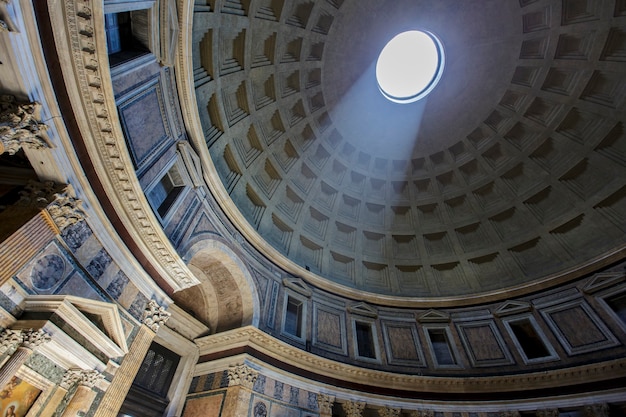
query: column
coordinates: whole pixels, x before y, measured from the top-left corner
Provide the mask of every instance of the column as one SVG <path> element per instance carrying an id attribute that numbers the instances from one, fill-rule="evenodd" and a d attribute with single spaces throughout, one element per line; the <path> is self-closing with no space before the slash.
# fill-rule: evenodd
<path id="1" fill-rule="evenodd" d="M 78 387 L 63 412 L 62 417 L 77 417 L 87 412 L 95 399 L 96 393 L 93 389 L 94 385 L 104 376 L 101 373 L 95 370 L 84 370 L 79 372 L 78 381 Z"/>
<path id="2" fill-rule="evenodd" d="M 317 398 L 319 413 L 319 417 L 332 417 L 332 411 L 333 405 L 335 401 L 335 397 L 327 394 L 317 394 Z"/>
<path id="3" fill-rule="evenodd" d="M 347 401 L 349 402 L 343 403 L 343 407 L 347 417 L 362 417 L 363 413 L 366 403 L 357 401 Z"/>
<path id="4" fill-rule="evenodd" d="M 61 402 L 72 386 L 73 386 L 79 381 L 81 369 L 69 369 L 64 375 L 62 380 L 50 399 L 45 405 L 39 414 L 42 416 L 52 416 L 55 412 Z"/>
<path id="5" fill-rule="evenodd" d="M 120 366 L 117 370 L 98 408 L 93 417 L 117 417 L 120 408 L 127 394 L 149 348 L 160 326 L 164 324 L 170 315 L 152 299 L 147 305 L 144 314 L 143 323 L 138 332 Z"/>
<path id="6" fill-rule="evenodd" d="M 386 407 L 381 409 L 380 408 L 379 413 L 380 417 L 400 417 L 401 409 L 397 408 Z"/>
<path id="7" fill-rule="evenodd" d="M 221 415 L 221 417 L 237 417 L 247 415 L 252 393 L 254 383 L 258 377 L 258 372 L 246 365 L 236 365 L 228 369 L 228 388 Z M 258 410 L 257 414 L 262 415 L 262 410 Z"/>
<path id="8" fill-rule="evenodd" d="M 4 387 L 11 379 L 32 354 L 37 347 L 44 343 L 50 341 L 50 336 L 42 329 L 35 330 L 31 329 L 21 330 L 20 333 L 21 340 L 20 344 L 5 364 L 0 369 L 0 387 Z"/>

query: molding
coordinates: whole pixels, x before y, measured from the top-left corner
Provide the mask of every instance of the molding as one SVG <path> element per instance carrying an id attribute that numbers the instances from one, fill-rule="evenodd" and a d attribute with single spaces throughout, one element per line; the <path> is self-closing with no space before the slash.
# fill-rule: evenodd
<path id="1" fill-rule="evenodd" d="M 446 394 L 476 394 L 511 393 L 529 390 L 533 391 L 579 384 L 599 382 L 611 378 L 626 378 L 626 357 L 602 362 L 546 371 L 539 371 L 520 374 L 479 377 L 440 377 L 400 374 L 363 368 L 320 357 L 289 345 L 251 326 L 197 339 L 201 362 L 203 355 L 218 356 L 240 348 L 250 348 L 290 367 L 313 373 L 322 379 L 330 378 L 336 381 L 333 385 L 341 386 L 345 383 L 364 385 L 371 387 L 373 391 L 377 389 L 392 388 L 399 391 Z M 197 365 L 202 369 L 202 362 Z"/>
<path id="2" fill-rule="evenodd" d="M 104 190 L 123 226 L 129 233 L 140 254 L 135 255 L 144 258 L 174 292 L 193 286 L 199 283 L 181 259 L 165 234 L 151 208 L 137 179 L 121 128 L 114 97 L 107 55 L 103 5 L 100 1 L 84 0 L 65 0 L 58 8 L 49 0 L 49 11 L 55 43 L 59 52 L 66 52 L 67 59 L 61 59 L 60 63 L 68 94 L 75 112 L 84 116 L 76 118 L 94 169 L 103 185 Z"/>

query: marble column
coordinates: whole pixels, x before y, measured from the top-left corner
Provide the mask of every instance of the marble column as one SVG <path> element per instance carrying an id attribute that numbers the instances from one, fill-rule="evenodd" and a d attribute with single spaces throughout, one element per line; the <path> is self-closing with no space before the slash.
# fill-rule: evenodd
<path id="1" fill-rule="evenodd" d="M 95 370 L 84 370 L 79 373 L 78 386 L 74 394 L 70 400 L 62 414 L 62 417 L 77 417 L 87 412 L 95 399 L 96 393 L 93 388 L 98 381 L 103 378 L 103 375 L 99 372 Z"/>
<path id="2" fill-rule="evenodd" d="M 332 417 L 332 411 L 333 405 L 335 401 L 335 397 L 327 394 L 317 394 L 317 398 L 319 413 L 319 417 Z"/>
<path id="3" fill-rule="evenodd" d="M 147 305 L 144 314 L 143 322 L 129 349 L 129 351 L 123 359 L 101 401 L 99 407 L 95 412 L 94 417 L 117 417 L 119 411 L 149 348 L 160 326 L 164 324 L 170 316 L 163 307 L 159 306 L 153 299 Z"/>
<path id="4" fill-rule="evenodd" d="M 64 375 L 62 380 L 57 388 L 45 405 L 41 411 L 40 416 L 52 416 L 55 412 L 61 402 L 73 385 L 74 386 L 80 378 L 81 369 L 69 369 Z"/>
<path id="5" fill-rule="evenodd" d="M 228 388 L 222 412 L 220 417 L 237 417 L 247 415 L 250 403 L 254 383 L 258 377 L 258 372 L 246 365 L 231 366 L 228 370 Z M 260 405 L 256 413 L 262 417 L 263 411 Z"/>
<path id="6" fill-rule="evenodd" d="M 44 343 L 50 341 L 50 336 L 42 329 L 35 330 L 31 329 L 21 330 L 19 334 L 20 339 L 16 339 L 20 344 L 7 361 L 0 369 L 0 387 L 4 387 L 33 353 L 36 348 Z M 16 333 L 12 333 L 13 337 Z"/>
<path id="7" fill-rule="evenodd" d="M 366 403 L 357 401 L 347 401 L 349 402 L 343 403 L 343 407 L 347 417 L 362 417 L 363 413 Z"/>

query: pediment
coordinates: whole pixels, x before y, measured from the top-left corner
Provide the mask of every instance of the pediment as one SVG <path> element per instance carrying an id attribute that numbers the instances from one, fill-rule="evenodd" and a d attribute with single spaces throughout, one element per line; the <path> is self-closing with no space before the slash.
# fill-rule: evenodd
<path id="1" fill-rule="evenodd" d="M 359 303 L 355 304 L 348 307 L 348 311 L 353 314 L 374 318 L 378 317 L 378 312 L 375 308 L 364 302 Z"/>
<path id="2" fill-rule="evenodd" d="M 110 303 L 73 296 L 37 296 L 28 296 L 24 302 L 24 313 L 39 313 L 46 312 L 55 314 L 108 357 L 113 358 L 123 356 L 128 352 L 125 335 L 117 305 Z"/>
<path id="3" fill-rule="evenodd" d="M 530 311 L 532 307 L 530 303 L 526 302 L 513 300 L 509 300 L 502 304 L 494 313 L 498 317 Z"/>
<path id="4" fill-rule="evenodd" d="M 613 273 L 599 273 L 594 276 L 582 289 L 583 292 L 588 293 L 593 293 L 603 289 L 614 285 L 624 280 L 626 277 L 623 273 L 611 272 Z"/>
<path id="5" fill-rule="evenodd" d="M 432 309 L 419 316 L 417 320 L 420 322 L 450 322 L 450 314 Z"/>
<path id="6" fill-rule="evenodd" d="M 307 297 L 311 297 L 312 291 L 308 285 L 300 278 L 283 278 L 283 285 L 288 288 L 298 293 Z"/>

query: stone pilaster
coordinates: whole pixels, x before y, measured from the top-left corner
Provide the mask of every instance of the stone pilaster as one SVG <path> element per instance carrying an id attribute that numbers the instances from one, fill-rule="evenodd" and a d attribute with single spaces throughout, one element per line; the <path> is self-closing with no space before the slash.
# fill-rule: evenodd
<path id="1" fill-rule="evenodd" d="M 317 400 L 320 417 L 332 417 L 332 411 L 333 405 L 335 401 L 335 397 L 327 394 L 317 394 Z"/>
<path id="2" fill-rule="evenodd" d="M 117 417 L 120 408 L 123 403 L 126 396 L 150 346 L 159 328 L 169 318 L 170 314 L 166 312 L 164 308 L 160 306 L 152 299 L 146 306 L 144 313 L 143 323 L 138 332 L 120 366 L 117 370 L 101 402 L 99 407 L 94 414 L 94 417 Z"/>
<path id="3" fill-rule="evenodd" d="M 229 368 L 227 372 L 228 380 L 228 388 L 221 415 L 221 417 L 237 417 L 247 415 L 250 404 L 254 383 L 258 377 L 258 372 L 246 365 L 236 365 Z"/>
<path id="4" fill-rule="evenodd" d="M 364 408 L 365 408 L 366 403 L 365 402 L 353 401 L 349 401 L 345 403 L 343 403 L 343 407 L 345 411 L 346 415 L 346 417 L 362 417 Z"/>
<path id="5" fill-rule="evenodd" d="M 380 408 L 379 413 L 380 417 L 400 417 L 401 409 L 397 408 L 386 407 L 381 409 Z"/>
<path id="6" fill-rule="evenodd" d="M 35 330 L 31 329 L 19 331 L 19 345 L 15 351 L 7 361 L 0 369 L 0 387 L 5 386 L 17 372 L 20 368 L 27 360 L 37 347 L 50 341 L 50 336 L 42 329 Z"/>
<path id="7" fill-rule="evenodd" d="M 584 413 L 585 417 L 609 417 L 609 407 L 605 402 L 600 404 L 596 404 L 588 405 L 584 407 Z"/>
<path id="8" fill-rule="evenodd" d="M 87 412 L 95 399 L 96 393 L 93 388 L 98 381 L 104 377 L 100 372 L 93 370 L 84 370 L 79 373 L 77 378 L 78 386 L 74 394 L 63 412 L 62 417 L 77 417 Z"/>
<path id="9" fill-rule="evenodd" d="M 11 156 L 23 147 L 27 147 L 35 149 L 39 149 L 50 146 L 43 136 L 48 127 L 37 120 L 41 107 L 39 103 L 23 103 L 17 102 L 15 96 L 5 95 L 0 95 L 0 153 L 8 152 Z M 4 21 L 6 29 L 2 31 L 8 31 L 8 27 Z"/>

